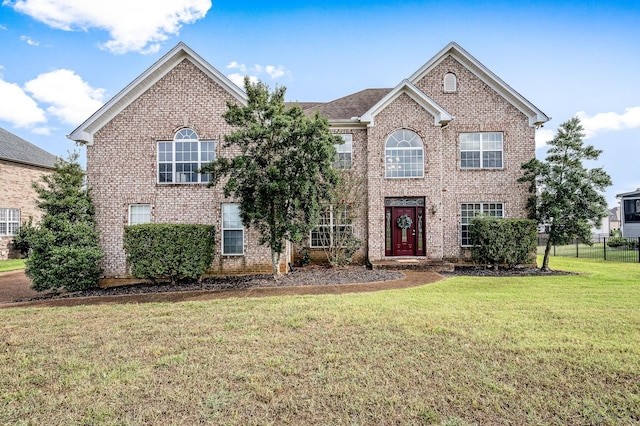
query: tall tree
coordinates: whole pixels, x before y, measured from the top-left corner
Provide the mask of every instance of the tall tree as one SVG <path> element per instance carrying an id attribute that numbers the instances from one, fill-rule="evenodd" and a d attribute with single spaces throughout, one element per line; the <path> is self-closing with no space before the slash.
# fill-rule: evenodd
<path id="1" fill-rule="evenodd" d="M 586 169 L 582 161 L 593 161 L 598 159 L 602 151 L 590 145 L 583 145 L 583 128 L 578 117 L 574 117 L 559 126 L 556 136 L 550 143 L 545 161 L 533 159 L 522 165 L 525 174 L 519 181 L 529 183 L 530 196 L 528 203 L 531 218 L 549 226 L 549 235 L 541 269 L 548 270 L 550 246 L 568 244 L 574 237 L 585 243 L 591 243 L 591 227 L 600 225 L 602 219 L 606 216 L 607 204 L 606 199 L 602 193 L 612 182 L 610 176 L 601 168 Z"/>
<path id="2" fill-rule="evenodd" d="M 246 107 L 229 103 L 227 112 L 223 116 L 227 123 L 238 129 L 225 137 L 224 147 L 239 154 L 230 158 L 222 157 L 203 167 L 199 172 L 211 174 L 210 186 L 217 184 L 224 177 L 229 177 L 223 189 L 226 196 L 231 196 L 239 200 L 240 215 L 244 226 L 257 228 L 261 236 L 259 243 L 270 247 L 274 276 L 279 275 L 279 263 L 285 248 L 285 241 L 298 242 L 306 236 L 317 220 L 321 206 L 329 201 L 331 188 L 335 185 L 338 175 L 332 166 L 336 157 L 334 144 L 343 143 L 342 138 L 330 135 L 328 121 L 317 114 L 308 118 L 298 106 L 288 107 L 284 104 L 285 87 L 277 87 L 271 94 L 268 87 L 262 82 L 252 83 L 245 77 L 245 88 L 248 100 Z"/>
<path id="3" fill-rule="evenodd" d="M 27 233 L 26 239 L 30 249 L 26 264 L 26 273 L 32 280 L 32 287 L 38 291 L 63 288 L 69 291 L 76 291 L 96 286 L 102 271 L 100 265 L 103 254 L 98 242 L 98 237 L 94 217 L 95 212 L 89 191 L 84 185 L 85 174 L 77 161 L 78 153 L 72 153 L 67 161 L 57 161 L 53 173 L 41 177 L 41 182 L 36 182 L 33 186 L 38 196 L 35 205 L 44 211 L 41 221 L 37 226 L 25 228 Z"/>

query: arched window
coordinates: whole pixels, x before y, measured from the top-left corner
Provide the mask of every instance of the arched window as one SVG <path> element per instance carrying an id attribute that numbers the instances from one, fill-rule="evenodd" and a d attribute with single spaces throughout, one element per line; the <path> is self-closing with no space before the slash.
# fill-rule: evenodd
<path id="1" fill-rule="evenodd" d="M 158 183 L 207 183 L 211 177 L 207 174 L 200 174 L 196 172 L 201 166 L 214 160 L 215 158 L 215 141 L 210 141 L 200 140 L 196 132 L 189 128 L 183 128 L 176 132 L 173 141 L 162 141 L 158 142 Z"/>
<path id="2" fill-rule="evenodd" d="M 452 73 L 446 73 L 444 77 L 444 92 L 456 92 L 457 90 L 457 82 L 456 75 Z"/>
<path id="3" fill-rule="evenodd" d="M 402 129 L 394 132 L 387 140 L 385 147 L 385 166 L 387 178 L 399 178 L 424 177 L 424 160 L 423 145 L 421 139 L 415 132 L 406 129 Z"/>

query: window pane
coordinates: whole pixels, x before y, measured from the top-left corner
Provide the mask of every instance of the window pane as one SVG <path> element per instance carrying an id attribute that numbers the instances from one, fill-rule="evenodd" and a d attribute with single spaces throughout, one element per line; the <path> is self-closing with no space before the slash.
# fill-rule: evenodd
<path id="1" fill-rule="evenodd" d="M 243 254 L 243 230 L 225 230 L 223 233 L 223 254 L 229 255 L 232 254 Z"/>
<path id="2" fill-rule="evenodd" d="M 227 204 L 223 204 L 223 229 L 234 229 L 243 228 L 239 210 L 239 205 L 237 204 L 225 203 Z"/>
<path id="3" fill-rule="evenodd" d="M 130 211 L 129 224 L 131 225 L 142 224 L 151 222 L 150 209 L 150 205 L 146 204 L 135 204 L 130 206 Z"/>

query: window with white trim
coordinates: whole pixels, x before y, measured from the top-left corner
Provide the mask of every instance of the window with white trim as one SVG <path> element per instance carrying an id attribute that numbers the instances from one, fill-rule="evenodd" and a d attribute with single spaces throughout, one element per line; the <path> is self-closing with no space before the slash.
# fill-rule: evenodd
<path id="1" fill-rule="evenodd" d="M 385 147 L 385 177 L 390 178 L 411 178 L 424 176 L 424 159 L 423 144 L 421 138 L 413 131 L 406 129 L 402 129 L 394 132 L 387 140 Z"/>
<path id="2" fill-rule="evenodd" d="M 210 175 L 197 173 L 196 170 L 200 169 L 203 165 L 215 160 L 215 141 L 199 140 L 197 133 L 187 127 L 176 132 L 173 141 L 162 141 L 158 142 L 158 183 L 207 183 L 210 179 Z"/>
<path id="3" fill-rule="evenodd" d="M 460 143 L 460 167 L 464 169 L 503 168 L 503 133 L 499 132 L 479 132 L 477 133 L 461 133 L 459 137 Z"/>
<path id="4" fill-rule="evenodd" d="M 446 75 L 445 73 L 443 84 L 444 88 L 444 92 L 456 92 L 457 90 L 457 79 L 455 74 L 451 73 L 447 73 Z"/>
<path id="5" fill-rule="evenodd" d="M 0 208 L 0 236 L 12 236 L 16 235 L 20 227 L 20 210 L 11 208 Z"/>
<path id="6" fill-rule="evenodd" d="M 222 244 L 222 255 L 244 255 L 244 229 L 240 215 L 239 204 L 225 203 L 222 206 L 222 227 L 223 231 Z"/>
<path id="7" fill-rule="evenodd" d="M 131 204 L 129 207 L 129 225 L 144 224 L 151 222 L 151 206 L 148 204 Z"/>
<path id="8" fill-rule="evenodd" d="M 352 168 L 352 134 L 341 134 L 340 136 L 343 138 L 344 142 L 343 144 L 338 144 L 334 145 L 336 149 L 337 155 L 336 161 L 334 164 L 334 168 L 342 170 L 347 170 Z"/>
<path id="9" fill-rule="evenodd" d="M 461 203 L 461 246 L 471 246 L 469 231 L 469 225 L 474 218 L 480 216 L 487 216 L 499 218 L 504 218 L 504 209 L 502 203 Z"/>
<path id="10" fill-rule="evenodd" d="M 331 205 L 323 210 L 320 215 L 319 224 L 310 231 L 310 248 L 322 248 L 338 246 L 347 239 L 346 237 L 353 234 L 353 225 L 349 216 L 349 212 L 348 208 L 339 209 Z"/>

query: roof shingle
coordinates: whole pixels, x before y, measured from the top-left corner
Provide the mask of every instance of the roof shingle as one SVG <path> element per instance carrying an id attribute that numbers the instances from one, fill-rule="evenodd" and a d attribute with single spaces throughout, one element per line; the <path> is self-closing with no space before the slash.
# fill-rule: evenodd
<path id="1" fill-rule="evenodd" d="M 38 147 L 10 132 L 0 127 L 0 159 L 48 168 L 53 168 L 58 157 Z"/>

